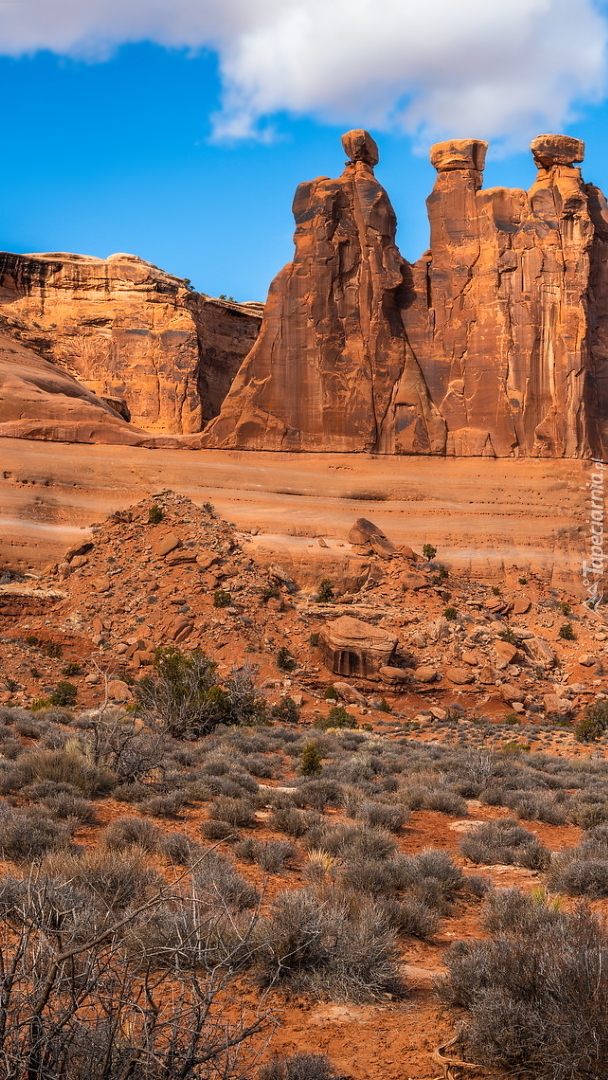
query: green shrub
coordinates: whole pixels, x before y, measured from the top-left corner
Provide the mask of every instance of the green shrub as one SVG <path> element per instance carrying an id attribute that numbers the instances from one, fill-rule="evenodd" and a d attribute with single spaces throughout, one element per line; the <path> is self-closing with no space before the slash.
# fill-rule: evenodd
<path id="1" fill-rule="evenodd" d="M 61 670 L 62 675 L 69 677 L 79 676 L 82 672 L 82 666 L 77 662 L 68 662 Z"/>
<path id="2" fill-rule="evenodd" d="M 278 586 L 269 584 L 262 588 L 260 592 L 261 599 L 265 602 L 272 598 L 273 599 L 279 599 L 281 594 Z"/>
<path id="3" fill-rule="evenodd" d="M 608 701 L 604 700 L 599 700 L 587 706 L 582 717 L 576 726 L 575 731 L 575 737 L 577 741 L 584 742 L 594 742 L 601 738 L 608 729 Z"/>
<path id="4" fill-rule="evenodd" d="M 422 548 L 422 552 L 424 557 L 430 562 L 436 557 L 437 553 L 437 548 L 429 543 L 425 543 Z"/>
<path id="5" fill-rule="evenodd" d="M 520 585 L 527 585 L 528 581 L 527 577 L 523 576 L 518 579 Z"/>
<path id="6" fill-rule="evenodd" d="M 232 603 L 232 598 L 230 592 L 222 589 L 220 589 L 215 591 L 214 595 L 213 604 L 214 608 L 224 608 L 229 607 Z"/>
<path id="7" fill-rule="evenodd" d="M 496 596 L 500 596 L 501 595 L 501 591 L 500 587 L 496 586 L 492 586 L 491 591 L 492 595 Z"/>
<path id="8" fill-rule="evenodd" d="M 66 680 L 61 680 L 56 686 L 50 697 L 51 704 L 62 707 L 71 707 L 75 704 L 77 699 L 78 689 L 74 684 Z"/>
<path id="9" fill-rule="evenodd" d="M 298 723 L 300 716 L 299 709 L 294 700 L 291 696 L 286 695 L 281 698 L 279 702 L 272 706 L 270 710 L 270 716 L 274 719 L 286 723 Z"/>
<path id="10" fill-rule="evenodd" d="M 305 745 L 302 750 L 300 756 L 300 765 L 299 770 L 302 776 L 311 776 L 320 773 L 322 768 L 322 756 L 316 744 L 310 742 Z"/>
<path id="11" fill-rule="evenodd" d="M 327 578 L 323 578 L 319 584 L 316 600 L 317 603 L 328 603 L 332 601 L 334 597 L 334 593 L 331 581 Z"/>
<path id="12" fill-rule="evenodd" d="M 564 623 L 559 629 L 558 634 L 558 638 L 570 641 L 576 640 L 576 636 L 571 623 Z"/>
<path id="13" fill-rule="evenodd" d="M 154 673 L 143 677 L 134 687 L 137 705 L 145 716 L 162 721 L 170 734 L 176 738 L 198 738 L 212 730 L 220 723 L 240 723 L 232 694 L 218 685 L 216 679 L 217 665 L 198 648 L 188 655 L 173 646 L 157 648 L 152 666 Z"/>
<path id="14" fill-rule="evenodd" d="M 40 711 L 49 707 L 52 703 L 49 698 L 44 697 L 40 697 L 33 700 L 30 706 L 31 711 L 35 712 Z"/>
<path id="15" fill-rule="evenodd" d="M 292 654 L 286 646 L 282 646 L 278 649 L 276 662 L 279 669 L 289 672 L 294 670 L 296 666 L 296 661 Z"/>
<path id="16" fill-rule="evenodd" d="M 335 689 L 333 685 L 326 687 L 324 694 L 324 699 L 337 701 L 339 698 L 338 692 Z"/>
<path id="17" fill-rule="evenodd" d="M 46 656 L 52 659 L 59 659 L 62 655 L 62 648 L 61 644 L 54 642 L 47 642 L 42 646 L 42 650 Z"/>
<path id="18" fill-rule="evenodd" d="M 446 619 L 452 621 L 456 619 L 458 614 L 457 610 L 454 606 L 446 607 L 443 614 Z"/>
<path id="19" fill-rule="evenodd" d="M 571 606 L 567 601 L 562 601 L 559 605 L 562 615 L 566 616 L 570 615 L 572 610 Z"/>
<path id="20" fill-rule="evenodd" d="M 331 728 L 357 728 L 357 722 L 355 717 L 347 711 L 344 706 L 333 706 L 326 717 L 320 716 L 314 719 L 313 727 L 323 730 L 327 730 Z"/>
<path id="21" fill-rule="evenodd" d="M 164 513 L 160 506 L 154 504 L 149 508 L 148 515 L 148 524 L 158 524 L 162 521 L 164 517 Z"/>

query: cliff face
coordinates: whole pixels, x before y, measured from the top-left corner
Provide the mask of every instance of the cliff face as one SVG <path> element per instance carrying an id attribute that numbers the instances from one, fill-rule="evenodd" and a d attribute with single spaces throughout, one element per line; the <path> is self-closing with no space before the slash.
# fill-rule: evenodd
<path id="1" fill-rule="evenodd" d="M 481 190 L 481 180 L 486 144 L 474 141 L 438 144 L 430 157 L 439 174 L 428 205 L 431 228 L 431 259 L 417 270 L 425 273 L 429 301 L 426 327 L 421 327 L 419 310 L 414 315 L 422 365 L 431 393 L 448 425 L 447 453 L 459 455 L 478 454 L 586 457 L 597 444 L 594 415 L 595 374 L 589 327 L 600 314 L 590 298 L 591 257 L 596 239 L 587 190 L 574 163 L 582 160 L 584 148 L 580 141 L 563 136 L 541 136 L 531 144 L 539 174 L 529 192 L 499 188 Z M 409 314 L 403 311 L 404 326 L 409 328 Z M 603 262 L 598 249 L 593 263 Z"/>
<path id="2" fill-rule="evenodd" d="M 71 254 L 17 255 L 0 253 L 0 328 L 106 401 L 125 419 L 152 432 L 187 434 L 201 431 L 205 421 L 215 414 L 244 356 L 248 353 L 258 333 L 261 310 L 259 305 L 239 305 L 212 299 L 190 291 L 183 281 L 131 255 L 114 255 L 105 260 Z"/>
<path id="3" fill-rule="evenodd" d="M 481 188 L 487 143 L 470 139 L 437 144 L 430 154 L 439 176 L 428 202 L 432 247 L 414 267 L 404 262 L 394 244 L 395 218 L 387 196 L 372 174 L 378 156 L 372 139 L 358 130 L 342 140 L 351 159 L 339 180 L 323 178 L 299 186 L 294 200 L 296 257 L 273 281 L 259 339 L 240 370 L 219 416 L 204 433 L 203 445 L 262 449 L 371 450 L 387 453 L 443 453 L 451 455 L 582 457 L 603 453 L 608 415 L 608 215 L 602 193 L 583 182 L 577 163 L 583 159 L 584 144 L 567 136 L 542 135 L 531 144 L 539 175 L 530 191 Z"/>
<path id="4" fill-rule="evenodd" d="M 294 261 L 283 269 L 271 286 L 260 336 L 235 381 L 218 417 L 204 434 L 205 445 L 277 449 L 355 451 L 396 448 L 427 453 L 442 452 L 445 441 L 445 427 L 429 396 L 415 358 L 405 339 L 399 308 L 400 293 L 404 288 L 405 264 L 394 242 L 396 221 L 388 196 L 374 176 L 373 166 L 378 161 L 376 144 L 366 132 L 354 131 L 345 136 L 342 143 L 350 159 L 337 181 L 322 177 L 298 187 L 293 206 L 296 224 Z"/>

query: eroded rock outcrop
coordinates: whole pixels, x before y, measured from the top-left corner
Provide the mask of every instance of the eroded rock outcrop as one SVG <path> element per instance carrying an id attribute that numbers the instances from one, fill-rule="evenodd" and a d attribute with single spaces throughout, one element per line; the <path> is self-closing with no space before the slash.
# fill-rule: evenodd
<path id="1" fill-rule="evenodd" d="M 429 298 L 427 324 L 422 335 L 421 312 L 403 312 L 404 323 L 416 341 L 419 357 L 431 394 L 448 426 L 447 453 L 459 456 L 478 455 L 587 456 L 597 447 L 594 369 L 589 326 L 596 320 L 589 304 L 590 259 L 594 238 L 588 191 L 575 164 L 583 159 L 584 147 L 580 140 L 547 134 L 534 140 L 531 147 L 539 172 L 531 191 L 481 188 L 486 143 L 473 140 L 443 143 L 433 148 L 430 159 L 438 171 L 435 187 L 427 202 L 431 227 L 431 256 L 413 269 L 419 292 L 423 288 Z"/>
<path id="2" fill-rule="evenodd" d="M 378 150 L 366 132 L 353 131 L 343 138 L 350 159 L 340 179 L 321 178 L 299 186 L 294 202 L 296 252 L 293 260 L 273 282 L 259 339 L 238 374 L 219 415 L 202 437 L 206 446 L 265 449 L 342 450 L 482 456 L 590 457 L 608 452 L 608 213 L 602 192 L 583 181 L 579 167 L 585 149 L 580 140 L 560 135 L 541 135 L 531 143 L 538 174 L 530 191 L 481 187 L 487 144 L 480 140 L 453 140 L 433 146 L 430 157 L 439 175 L 428 202 L 432 248 L 412 267 L 402 259 L 394 243 L 395 219 L 388 197 L 373 175 Z"/>
<path id="3" fill-rule="evenodd" d="M 79 381 L 6 335 L 0 333 L 0 437 L 31 439 L 77 443 L 99 443 L 168 448 L 196 448 L 201 435 L 179 436 L 153 435 L 125 421 L 112 406 L 84 387 Z"/>
<path id="4" fill-rule="evenodd" d="M 132 255 L 118 254 L 105 259 L 60 253 L 22 256 L 3 252 L 0 256 L 0 328 L 102 398 L 123 418 L 148 431 L 185 434 L 199 432 L 207 420 L 216 415 L 238 368 L 257 337 L 262 305 L 231 303 L 192 292 L 185 282 Z"/>
<path id="5" fill-rule="evenodd" d="M 342 138 L 349 161 L 339 179 L 322 177 L 297 187 L 293 208 L 296 223 L 296 254 L 271 285 L 260 336 L 231 388 L 221 412 L 205 434 L 205 445 L 284 450 L 364 451 L 442 453 L 445 446 L 445 424 L 430 399 L 423 376 L 405 336 L 400 311 L 408 270 L 395 244 L 396 219 L 386 192 L 373 176 L 378 157 L 376 144 L 366 132 L 356 129 Z"/>

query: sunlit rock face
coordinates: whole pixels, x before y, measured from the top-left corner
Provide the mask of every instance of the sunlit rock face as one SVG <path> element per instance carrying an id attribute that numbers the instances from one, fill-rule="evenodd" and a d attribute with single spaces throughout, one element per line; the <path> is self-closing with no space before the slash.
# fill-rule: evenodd
<path id="1" fill-rule="evenodd" d="M 220 414 L 205 434 L 206 446 L 272 449 L 444 453 L 446 435 L 444 422 L 431 401 L 419 366 L 406 338 L 400 311 L 407 303 L 408 269 L 395 244 L 396 219 L 388 196 L 373 174 L 378 155 L 374 141 L 365 131 L 351 131 L 342 140 L 349 159 L 339 179 L 319 178 L 298 186 L 293 206 L 296 224 L 294 260 L 283 269 L 271 285 L 260 336 L 236 378 Z"/>
<path id="2" fill-rule="evenodd" d="M 22 255 L 0 253 L 0 328 L 107 402 L 126 420 L 151 432 L 186 434 L 196 433 L 216 414 L 240 365 L 257 337 L 262 305 L 242 305 L 214 299 L 189 289 L 188 283 L 133 255 L 117 254 L 105 259 L 65 253 Z"/>
<path id="3" fill-rule="evenodd" d="M 453 140 L 433 146 L 430 159 L 439 174 L 428 204 L 432 247 L 415 265 L 408 265 L 395 246 L 395 217 L 387 195 L 372 173 L 379 153 L 371 136 L 359 130 L 345 134 L 343 144 L 349 158 L 342 176 L 335 180 L 323 177 L 299 186 L 294 200 L 296 255 L 272 283 L 260 336 L 236 377 L 219 415 L 203 434 L 204 445 L 222 447 L 493 456 L 587 457 L 605 452 L 608 410 L 608 217 L 604 195 L 581 178 L 582 141 L 560 135 L 541 135 L 531 143 L 538 174 L 530 191 L 481 187 L 487 144 L 478 139 Z"/>

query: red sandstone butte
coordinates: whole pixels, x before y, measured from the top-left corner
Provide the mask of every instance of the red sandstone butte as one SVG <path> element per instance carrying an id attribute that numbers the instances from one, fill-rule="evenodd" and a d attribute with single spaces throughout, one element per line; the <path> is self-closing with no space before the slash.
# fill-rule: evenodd
<path id="1" fill-rule="evenodd" d="M 396 218 L 387 194 L 375 178 L 373 168 L 378 159 L 376 143 L 365 131 L 347 132 L 342 141 L 349 158 L 342 176 L 335 180 L 324 177 L 299 185 L 292 205 L 296 222 L 294 261 L 286 266 L 272 283 L 259 338 L 242 367 L 226 399 L 219 417 L 210 424 L 202 440 L 206 446 L 293 450 L 443 453 L 446 439 L 445 424 L 429 396 L 421 371 L 404 332 L 399 306 L 407 303 L 407 266 L 395 244 Z"/>
<path id="2" fill-rule="evenodd" d="M 217 413 L 241 362 L 257 338 L 262 305 L 233 303 L 194 292 L 186 282 L 132 255 L 116 254 L 106 259 L 63 253 L 20 255 L 0 253 L 0 327 L 13 338 L 108 403 L 124 419 L 150 432 L 187 435 L 198 432 Z"/>
<path id="3" fill-rule="evenodd" d="M 378 150 L 368 133 L 353 130 L 342 140 L 350 159 L 337 181 L 325 177 L 300 185 L 294 198 L 296 256 L 273 281 L 259 338 L 241 368 L 219 414 L 203 434 L 204 446 L 226 448 L 445 454 L 454 456 L 545 457 L 590 457 L 608 453 L 608 214 L 603 193 L 583 181 L 577 164 L 584 158 L 583 142 L 561 135 L 540 135 L 531 145 L 539 175 L 529 191 L 481 187 L 487 143 L 473 139 L 447 141 L 432 147 L 431 160 L 439 175 L 428 202 L 432 247 L 414 266 L 405 263 L 395 245 L 395 217 L 386 193 L 373 176 Z"/>

